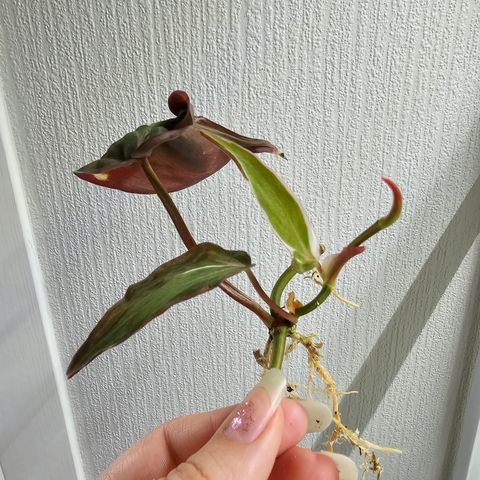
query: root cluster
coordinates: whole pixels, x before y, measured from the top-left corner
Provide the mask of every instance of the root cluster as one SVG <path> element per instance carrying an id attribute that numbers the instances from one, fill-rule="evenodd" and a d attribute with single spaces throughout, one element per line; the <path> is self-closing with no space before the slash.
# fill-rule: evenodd
<path id="1" fill-rule="evenodd" d="M 319 390 L 315 382 L 317 375 L 326 387 L 322 389 L 331 401 L 334 427 L 326 443 L 327 449 L 332 452 L 336 443 L 347 441 L 358 450 L 363 459 L 362 469 L 364 475 L 368 472 L 375 473 L 380 480 L 383 470 L 377 455 L 378 452 L 389 453 L 402 453 L 397 449 L 380 446 L 360 437 L 359 432 L 350 430 L 347 426 L 342 423 L 339 403 L 342 396 L 358 392 L 342 392 L 337 389 L 336 383 L 322 363 L 321 349 L 324 344 L 317 340 L 317 335 L 313 333 L 306 335 L 300 334 L 295 327 L 291 327 L 289 335 L 289 342 L 285 351 L 285 358 L 292 354 L 299 345 L 306 350 L 308 357 L 308 373 L 306 385 L 289 384 L 288 389 L 290 397 L 295 398 L 299 397 L 295 390 L 299 388 L 304 389 L 310 398 Z M 268 362 L 271 352 L 271 344 L 269 340 L 262 355 L 258 350 L 255 354 L 257 361 L 262 367 L 267 368 Z"/>

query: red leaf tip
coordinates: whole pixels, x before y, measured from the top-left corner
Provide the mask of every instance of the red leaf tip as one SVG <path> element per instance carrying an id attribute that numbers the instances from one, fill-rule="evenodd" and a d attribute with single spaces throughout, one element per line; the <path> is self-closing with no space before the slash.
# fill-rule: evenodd
<path id="1" fill-rule="evenodd" d="M 179 116 L 183 112 L 187 110 L 190 103 L 190 100 L 188 95 L 185 91 L 177 90 L 171 93 L 168 99 L 168 106 L 170 110 L 174 115 Z"/>
<path id="2" fill-rule="evenodd" d="M 394 194 L 394 196 L 400 196 L 401 198 L 401 193 L 399 187 L 389 178 L 385 176 L 381 176 L 382 180 L 388 185 L 393 192 Z"/>
<path id="3" fill-rule="evenodd" d="M 384 219 L 385 224 L 384 228 L 390 225 L 396 221 L 400 215 L 402 207 L 402 195 L 400 190 L 398 186 L 390 179 L 388 177 L 382 176 L 382 180 L 386 183 L 391 190 L 393 195 L 393 203 L 390 211 L 388 215 Z"/>

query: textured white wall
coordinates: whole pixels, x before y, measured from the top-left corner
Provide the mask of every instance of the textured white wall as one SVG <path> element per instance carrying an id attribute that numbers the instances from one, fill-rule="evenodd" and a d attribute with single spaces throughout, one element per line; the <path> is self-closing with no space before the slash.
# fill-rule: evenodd
<path id="1" fill-rule="evenodd" d="M 396 226 L 368 243 L 368 251 L 344 272 L 338 289 L 363 305 L 356 312 L 330 299 L 314 317 L 305 320 L 303 330 L 318 330 L 325 343 L 326 363 L 342 388 L 361 386 L 361 394 L 344 404 L 346 425 L 359 427 L 376 442 L 402 447 L 404 456 L 384 458 L 388 478 L 449 479 L 473 360 L 478 349 L 480 269 L 480 178 L 480 11 L 475 1 L 293 1 L 289 2 L 181 1 L 69 2 L 65 0 L 10 1 L 3 6 L 2 74 L 31 213 L 64 366 L 106 308 L 122 294 L 126 286 L 183 250 L 156 198 L 129 195 L 80 182 L 70 171 L 98 157 L 112 141 L 140 124 L 167 118 L 166 95 L 179 87 L 189 91 L 198 112 L 244 134 L 266 137 L 284 148 L 290 161 L 269 160 L 300 196 L 322 242 L 334 251 L 388 208 L 390 197 L 379 181 L 382 173 L 396 180 L 405 194 L 404 216 Z M 250 351 L 263 345 L 267 334 L 258 321 L 217 291 L 174 308 L 117 349 L 104 354 L 68 384 L 87 477 L 92 478 L 124 448 L 159 423 L 175 415 L 216 407 L 239 400 L 255 381 L 257 371 Z M 289 260 L 285 250 L 271 232 L 238 173 L 231 164 L 209 180 L 174 196 L 197 238 L 251 251 L 259 278 L 268 289 Z M 298 362 L 293 364 L 291 379 L 302 380 Z"/>

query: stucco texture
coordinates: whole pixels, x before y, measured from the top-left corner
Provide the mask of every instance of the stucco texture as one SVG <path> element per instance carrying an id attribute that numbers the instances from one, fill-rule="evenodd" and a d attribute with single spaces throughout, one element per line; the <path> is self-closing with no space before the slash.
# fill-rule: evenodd
<path id="1" fill-rule="evenodd" d="M 320 240 L 333 253 L 389 208 L 390 195 L 379 179 L 388 175 L 400 185 L 406 201 L 403 216 L 395 226 L 368 242 L 367 250 L 340 275 L 338 291 L 362 305 L 356 311 L 330 298 L 318 312 L 301 321 L 302 332 L 317 331 L 324 342 L 324 361 L 342 390 L 359 389 L 359 394 L 343 399 L 344 422 L 376 443 L 399 447 L 403 456 L 382 456 L 387 479 L 450 479 L 469 381 L 470 366 L 478 350 L 480 267 L 480 121 L 480 13 L 475 1 L 290 1 L 279 2 L 201 1 L 137 1 L 107 2 L 52 0 L 23 2 L 13 0 L 2 5 L 2 81 L 15 136 L 36 241 L 50 302 L 51 316 L 64 366 L 104 311 L 123 294 L 125 287 L 184 250 L 157 198 L 99 188 L 76 179 L 70 172 L 102 155 L 108 145 L 138 125 L 168 118 L 167 94 L 178 87 L 189 92 L 197 112 L 245 135 L 264 137 L 284 148 L 288 161 L 264 156 L 299 196 Z M 263 346 L 268 333 L 256 318 L 218 290 L 176 306 L 119 347 L 102 355 L 67 384 L 87 479 L 92 479 L 128 445 L 158 424 L 177 415 L 218 407 L 240 400 L 259 376 L 251 351 Z M 272 232 L 245 182 L 231 163 L 208 180 L 173 196 L 197 239 L 217 242 L 226 248 L 249 250 L 262 283 L 267 290 L 289 262 L 288 252 Z M 287 368 L 289 380 L 302 382 L 306 374 L 302 361 L 294 358 Z M 301 299 L 313 294 L 307 281 L 294 284 Z M 234 282 L 255 295 L 242 275 Z M 321 449 L 321 438 L 310 437 L 305 443 Z"/>

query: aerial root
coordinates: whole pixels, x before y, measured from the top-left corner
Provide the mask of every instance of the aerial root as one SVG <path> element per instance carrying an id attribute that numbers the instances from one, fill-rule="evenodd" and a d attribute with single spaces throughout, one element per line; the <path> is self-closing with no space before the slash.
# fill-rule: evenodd
<path id="1" fill-rule="evenodd" d="M 365 472 L 369 471 L 377 474 L 378 479 L 381 477 L 383 470 L 375 452 L 392 453 L 401 453 L 399 449 L 379 446 L 360 437 L 359 433 L 351 430 L 342 423 L 339 407 L 339 401 L 342 396 L 352 394 L 358 392 L 342 392 L 338 390 L 335 382 L 325 367 L 321 363 L 322 356 L 320 350 L 324 344 L 318 341 L 316 334 L 303 335 L 297 332 L 295 328 L 292 328 L 290 334 L 290 342 L 286 350 L 286 357 L 292 353 L 299 344 L 307 350 L 309 370 L 307 380 L 307 384 L 305 387 L 307 394 L 311 397 L 314 390 L 319 390 L 315 388 L 315 376 L 318 375 L 322 380 L 326 387 L 326 392 L 332 402 L 333 420 L 334 428 L 327 442 L 327 449 L 332 453 L 334 444 L 346 439 L 352 446 L 356 447 L 364 458 L 363 468 Z"/>

